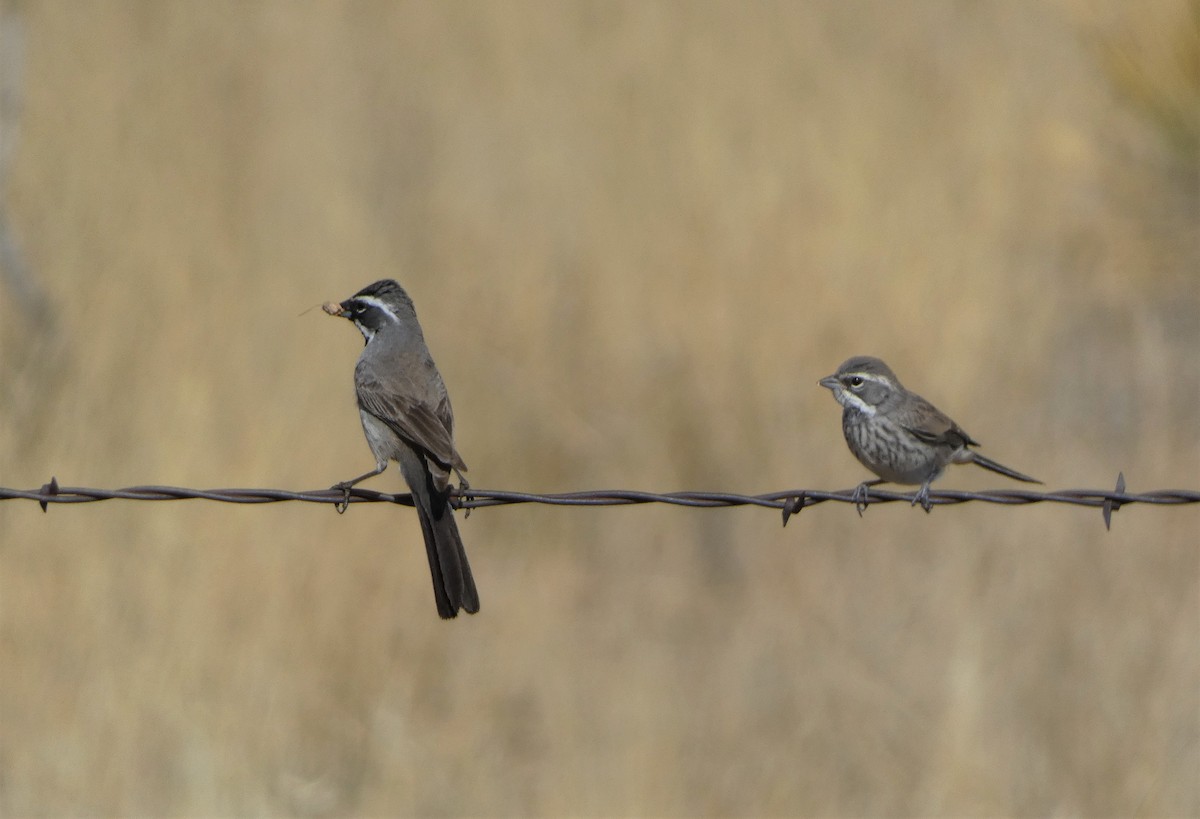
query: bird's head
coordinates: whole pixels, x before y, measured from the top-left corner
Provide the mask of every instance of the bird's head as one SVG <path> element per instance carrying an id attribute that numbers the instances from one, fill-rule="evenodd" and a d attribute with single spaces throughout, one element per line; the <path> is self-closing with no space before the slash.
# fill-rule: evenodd
<path id="1" fill-rule="evenodd" d="M 856 356 L 845 361 L 835 373 L 820 380 L 819 385 L 830 389 L 838 403 L 849 409 L 854 409 L 868 416 L 873 416 L 880 406 L 892 398 L 902 394 L 903 388 L 896 376 L 882 360 L 867 356 Z"/>
<path id="2" fill-rule="evenodd" d="M 377 332 L 390 325 L 399 324 L 410 324 L 416 328 L 415 313 L 411 299 L 399 284 L 393 280 L 388 279 L 375 282 L 359 291 L 353 296 L 341 302 L 329 302 L 323 305 L 323 310 L 329 315 L 347 318 L 352 321 L 362 334 L 366 342 L 370 342 Z"/>

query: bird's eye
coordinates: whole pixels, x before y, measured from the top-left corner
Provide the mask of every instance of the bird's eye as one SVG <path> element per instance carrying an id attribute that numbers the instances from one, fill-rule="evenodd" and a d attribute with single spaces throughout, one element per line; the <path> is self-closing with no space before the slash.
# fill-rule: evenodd
<path id="1" fill-rule="evenodd" d="M 862 387 L 865 382 L 864 378 L 856 375 L 852 376 L 848 379 L 848 384 L 852 389 L 856 389 Z"/>

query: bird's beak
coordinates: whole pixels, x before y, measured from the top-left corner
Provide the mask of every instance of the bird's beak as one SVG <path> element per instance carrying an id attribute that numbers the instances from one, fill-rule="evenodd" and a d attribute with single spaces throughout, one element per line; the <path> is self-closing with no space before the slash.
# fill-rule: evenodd
<path id="1" fill-rule="evenodd" d="M 340 303 L 332 302 L 328 302 L 322 305 L 322 308 L 328 315 L 341 317 L 346 315 L 346 312 Z"/>
<path id="2" fill-rule="evenodd" d="M 821 386 L 831 390 L 836 390 L 841 385 L 835 374 L 821 379 L 818 383 Z"/>

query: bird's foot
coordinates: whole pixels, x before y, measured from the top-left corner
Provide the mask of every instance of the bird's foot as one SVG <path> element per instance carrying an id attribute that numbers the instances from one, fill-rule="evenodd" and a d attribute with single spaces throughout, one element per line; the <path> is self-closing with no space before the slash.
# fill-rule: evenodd
<path id="1" fill-rule="evenodd" d="M 342 500 L 335 503 L 335 508 L 338 514 L 344 514 L 348 507 L 350 500 L 350 491 L 354 484 L 347 481 L 345 482 L 340 482 L 332 486 L 331 490 L 343 492 Z"/>
<path id="2" fill-rule="evenodd" d="M 470 484 L 460 470 L 454 469 L 459 480 L 459 484 L 455 493 L 455 507 L 461 509 L 463 501 L 468 501 L 474 499 L 470 492 Z M 471 508 L 467 507 L 464 513 L 464 519 L 470 516 Z"/>
<path id="3" fill-rule="evenodd" d="M 911 504 L 915 506 L 919 503 L 927 514 L 931 512 L 932 506 L 932 502 L 929 495 L 930 489 L 929 483 L 925 483 L 918 492 L 915 493 Z"/>
<path id="4" fill-rule="evenodd" d="M 858 485 L 854 491 L 852 498 L 858 515 L 862 517 L 864 512 L 868 505 L 869 501 L 869 487 L 875 482 L 867 481 Z"/>

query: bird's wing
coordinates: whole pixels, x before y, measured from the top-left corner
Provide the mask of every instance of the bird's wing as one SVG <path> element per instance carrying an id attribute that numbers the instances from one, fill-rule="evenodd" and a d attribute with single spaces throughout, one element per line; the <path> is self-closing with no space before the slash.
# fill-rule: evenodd
<path id="1" fill-rule="evenodd" d="M 913 400 L 898 411 L 897 422 L 915 437 L 928 444 L 949 446 L 956 449 L 964 446 L 979 445 L 952 420 L 920 396 L 912 395 Z"/>
<path id="2" fill-rule="evenodd" d="M 389 372 L 386 386 L 369 368 L 360 367 L 356 374 L 357 396 L 360 408 L 379 418 L 400 437 L 424 451 L 432 458 L 446 467 L 465 472 L 467 468 L 454 446 L 449 420 L 449 401 L 443 389 L 435 407 L 417 397 L 423 392 L 417 388 L 411 377 L 402 372 Z"/>

